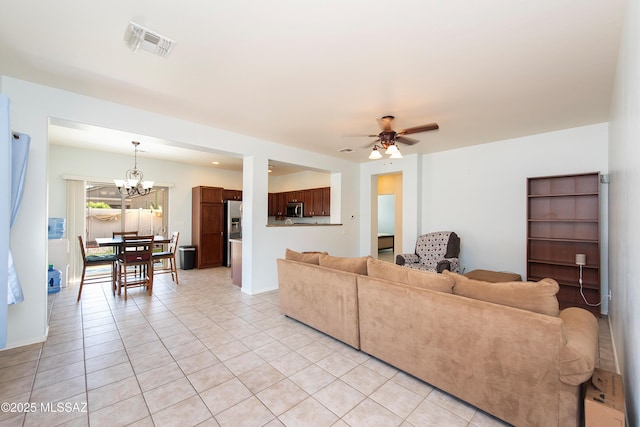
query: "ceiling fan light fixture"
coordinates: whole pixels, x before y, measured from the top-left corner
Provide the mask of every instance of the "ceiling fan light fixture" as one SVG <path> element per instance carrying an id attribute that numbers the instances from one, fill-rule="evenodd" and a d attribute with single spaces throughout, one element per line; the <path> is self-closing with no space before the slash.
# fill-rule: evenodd
<path id="1" fill-rule="evenodd" d="M 368 158 L 372 160 L 374 160 L 381 159 L 382 157 L 381 153 L 378 151 L 378 147 L 376 146 L 374 146 Z"/>
<path id="2" fill-rule="evenodd" d="M 391 154 L 390 158 L 393 159 L 402 159 L 403 157 L 399 150 L 395 150 L 397 151 L 392 154 Z"/>
<path id="3" fill-rule="evenodd" d="M 392 155 L 399 152 L 398 146 L 393 143 L 391 143 L 387 148 L 385 152 L 385 154 Z"/>

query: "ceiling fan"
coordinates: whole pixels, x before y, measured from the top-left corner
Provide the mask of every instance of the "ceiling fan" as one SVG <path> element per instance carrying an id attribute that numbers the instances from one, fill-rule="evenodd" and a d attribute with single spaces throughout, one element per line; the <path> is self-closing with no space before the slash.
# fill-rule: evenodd
<path id="1" fill-rule="evenodd" d="M 379 150 L 385 149 L 385 154 L 390 154 L 390 158 L 403 158 L 396 143 L 403 143 L 409 145 L 413 145 L 419 142 L 419 140 L 405 136 L 405 135 L 435 130 L 439 129 L 437 122 L 396 131 L 391 128 L 391 123 L 395 117 L 390 115 L 377 119 L 382 130 L 378 135 L 367 135 L 370 137 L 377 137 L 375 141 L 366 145 L 365 148 L 374 147 L 368 159 L 378 159 L 383 158 Z"/>

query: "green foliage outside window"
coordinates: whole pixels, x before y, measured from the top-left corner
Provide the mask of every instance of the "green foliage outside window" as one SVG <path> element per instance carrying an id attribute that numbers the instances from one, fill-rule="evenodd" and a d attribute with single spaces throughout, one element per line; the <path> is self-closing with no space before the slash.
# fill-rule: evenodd
<path id="1" fill-rule="evenodd" d="M 107 209 L 111 209 L 111 206 L 104 202 L 87 202 L 86 207 L 88 208 Z"/>

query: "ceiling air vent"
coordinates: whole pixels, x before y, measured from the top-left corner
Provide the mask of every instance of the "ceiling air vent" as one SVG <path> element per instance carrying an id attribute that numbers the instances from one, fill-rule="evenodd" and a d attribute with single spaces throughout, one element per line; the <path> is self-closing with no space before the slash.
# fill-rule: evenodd
<path id="1" fill-rule="evenodd" d="M 162 57 L 168 57 L 175 44 L 175 41 L 168 38 L 146 28 L 133 22 L 130 22 L 125 32 L 124 39 L 125 44 L 133 51 L 135 52 L 141 49 L 152 53 Z"/>
<path id="2" fill-rule="evenodd" d="M 354 150 L 350 148 L 341 148 L 343 149 L 339 149 L 338 152 L 345 153 L 350 153 L 354 152 Z"/>

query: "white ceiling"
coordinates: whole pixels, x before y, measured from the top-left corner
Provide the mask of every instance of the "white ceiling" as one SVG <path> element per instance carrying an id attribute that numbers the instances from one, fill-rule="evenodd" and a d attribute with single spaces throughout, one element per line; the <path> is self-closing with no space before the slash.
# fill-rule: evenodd
<path id="1" fill-rule="evenodd" d="M 115 0 L 100 2 L 81 0 L 38 1 L 2 0 L 3 23 L 0 27 L 0 73 L 280 143 L 359 162 L 367 160 L 368 151 L 361 148 L 374 139 L 362 135 L 379 133 L 377 119 L 384 115 L 395 115 L 394 130 L 437 122 L 441 130 L 411 135 L 422 142 L 411 147 L 400 145 L 402 153 L 426 153 L 607 121 L 626 0 L 271 0 L 243 0 L 224 2 L 205 0 L 167 1 Z M 130 20 L 177 41 L 170 58 L 161 58 L 144 51 L 132 52 L 124 45 L 122 37 Z M 52 143 L 88 146 L 115 145 L 100 141 L 90 126 L 60 122 L 51 127 Z M 146 138 L 141 149 L 191 161 L 195 150 L 167 141 Z M 210 163 L 219 153 L 197 153 L 195 157 Z M 145 136 L 119 135 L 127 141 Z M 349 155 L 338 151 L 347 147 L 356 150 Z"/>

